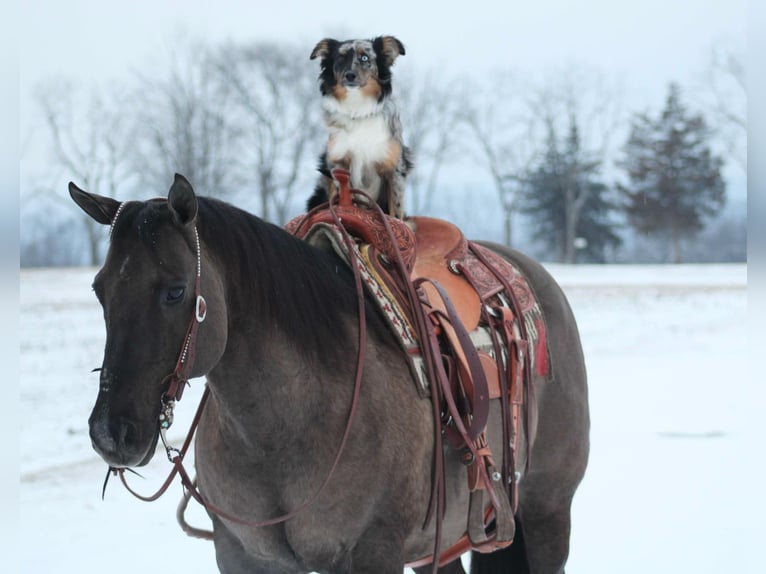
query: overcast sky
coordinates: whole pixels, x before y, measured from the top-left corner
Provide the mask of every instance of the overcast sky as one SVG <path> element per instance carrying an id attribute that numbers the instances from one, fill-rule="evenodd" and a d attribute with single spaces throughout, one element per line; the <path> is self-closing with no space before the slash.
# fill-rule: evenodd
<path id="1" fill-rule="evenodd" d="M 161 68 L 174 40 L 181 33 L 215 42 L 230 39 L 248 41 L 269 39 L 305 44 L 307 58 L 316 41 L 328 35 L 343 38 L 393 34 L 406 45 L 407 54 L 396 66 L 411 66 L 413 70 L 442 69 L 448 74 L 471 73 L 478 81 L 477 90 L 491 89 L 491 72 L 501 68 L 540 73 L 572 65 L 598 71 L 623 86 L 628 112 L 661 106 L 670 80 L 687 87 L 699 82 L 713 46 L 718 43 L 743 48 L 748 28 L 747 0 L 643 0 L 637 3 L 614 0 L 542 0 L 521 2 L 512 0 L 433 1 L 399 0 L 371 3 L 329 0 L 321 1 L 135 0 L 119 2 L 100 0 L 27 0 L 19 3 L 20 19 L 18 30 L 21 153 L 28 166 L 39 148 L 29 135 L 36 110 L 29 96 L 34 86 L 51 76 L 64 76 L 86 82 L 128 78 L 133 69 Z"/>
<path id="2" fill-rule="evenodd" d="M 577 62 L 628 78 L 631 89 L 648 102 L 673 79 L 686 83 L 703 65 L 714 42 L 743 39 L 747 30 L 747 0 L 644 0 L 635 3 L 612 0 L 542 0 L 532 1 L 496 0 L 448 1 L 388 0 L 378 3 L 327 0 L 321 1 L 133 0 L 119 3 L 100 0 L 27 0 L 21 3 L 20 63 L 22 92 L 52 73 L 84 78 L 122 77 L 127 68 L 149 66 L 180 29 L 211 41 L 268 39 L 305 42 L 308 55 L 315 42 L 325 36 L 369 37 L 381 34 L 395 34 L 407 47 L 407 61 L 417 68 L 433 65 L 456 71 L 480 71 L 512 66 L 533 70 Z"/>

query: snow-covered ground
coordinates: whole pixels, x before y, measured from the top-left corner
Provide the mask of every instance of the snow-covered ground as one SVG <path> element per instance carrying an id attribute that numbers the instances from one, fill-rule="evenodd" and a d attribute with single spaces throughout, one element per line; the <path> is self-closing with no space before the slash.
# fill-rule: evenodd
<path id="1" fill-rule="evenodd" d="M 761 484 L 766 466 L 757 415 L 762 414 L 766 392 L 748 371 L 747 274 L 746 265 L 654 266 L 548 266 L 568 293 L 581 330 L 589 372 L 592 420 L 592 451 L 589 469 L 574 503 L 570 574 L 695 573 L 761 572 L 759 548 L 766 536 L 762 518 L 766 505 Z M 216 572 L 213 545 L 187 537 L 177 528 L 174 516 L 180 485 L 159 501 L 148 505 L 130 497 L 115 480 L 101 501 L 101 486 L 107 468 L 90 449 L 86 422 L 97 391 L 97 376 L 89 371 L 100 364 L 104 333 L 100 309 L 90 289 L 94 269 L 22 271 L 21 278 L 20 367 L 20 538 L 21 572 L 30 573 L 60 572 L 127 574 L 154 572 L 169 568 L 190 574 Z M 176 440 L 187 426 L 201 391 L 202 381 L 195 381 L 177 408 Z M 170 468 L 160 452 L 135 485 L 150 492 Z M 197 510 L 190 515 L 195 524 L 206 525 L 206 518 Z"/>

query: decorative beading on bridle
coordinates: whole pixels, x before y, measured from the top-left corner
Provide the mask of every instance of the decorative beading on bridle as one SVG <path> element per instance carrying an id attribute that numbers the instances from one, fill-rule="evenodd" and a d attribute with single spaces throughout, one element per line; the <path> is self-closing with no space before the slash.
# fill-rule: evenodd
<path id="1" fill-rule="evenodd" d="M 194 314 L 190 322 L 174 371 L 164 379 L 163 383 L 169 379 L 170 383 L 168 389 L 162 396 L 162 409 L 159 416 L 160 422 L 160 436 L 169 459 L 172 463 L 174 458 L 181 455 L 181 451 L 169 444 L 166 434 L 173 422 L 173 413 L 175 402 L 181 399 L 185 387 L 188 383 L 194 362 L 196 347 L 197 332 L 200 324 L 205 320 L 207 309 L 206 302 L 201 293 L 201 251 L 198 231 L 195 224 L 194 230 L 196 253 L 195 300 Z"/>
<path id="2" fill-rule="evenodd" d="M 109 232 L 110 240 L 113 234 L 114 228 L 119 217 L 125 205 L 126 205 L 127 201 L 121 202 L 112 219 Z"/>

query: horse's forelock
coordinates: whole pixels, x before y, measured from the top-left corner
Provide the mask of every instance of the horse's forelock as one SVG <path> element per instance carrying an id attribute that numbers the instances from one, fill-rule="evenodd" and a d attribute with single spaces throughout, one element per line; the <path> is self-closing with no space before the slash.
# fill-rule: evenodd
<path id="1" fill-rule="evenodd" d="M 193 249 L 194 245 L 191 233 L 175 223 L 166 202 L 161 199 L 154 199 L 143 202 L 125 202 L 119 217 L 115 220 L 111 233 L 112 241 L 129 242 L 137 238 L 143 246 L 151 252 L 156 252 L 161 245 L 159 238 L 167 233 L 179 233 Z"/>

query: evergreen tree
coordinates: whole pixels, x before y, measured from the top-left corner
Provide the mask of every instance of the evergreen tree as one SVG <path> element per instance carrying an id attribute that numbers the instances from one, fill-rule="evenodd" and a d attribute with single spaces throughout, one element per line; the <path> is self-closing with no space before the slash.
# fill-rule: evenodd
<path id="1" fill-rule="evenodd" d="M 677 85 L 671 83 L 665 107 L 658 118 L 654 119 L 647 114 L 637 114 L 632 124 L 630 136 L 624 148 L 625 158 L 620 164 L 626 171 L 630 181 L 629 186 L 617 185 L 625 200 L 624 208 L 629 224 L 641 233 L 666 235 L 671 240 L 673 261 L 681 263 L 681 239 L 693 236 L 703 228 L 705 218 L 715 215 L 726 202 L 725 186 L 721 173 L 723 159 L 712 154 L 708 141 L 710 133 L 702 116 L 690 114 L 680 100 L 680 91 Z"/>
<path id="2" fill-rule="evenodd" d="M 604 262 L 606 247 L 619 245 L 621 240 L 614 230 L 617 225 L 608 218 L 616 206 L 608 200 L 609 188 L 599 180 L 601 162 L 582 149 L 577 122 L 571 117 L 569 132 L 565 141 L 560 143 L 553 122 L 548 121 L 548 134 L 545 151 L 540 161 L 526 177 L 526 190 L 522 200 L 522 211 L 531 217 L 535 225 L 534 237 L 554 253 L 557 261 L 571 263 L 578 261 Z"/>

